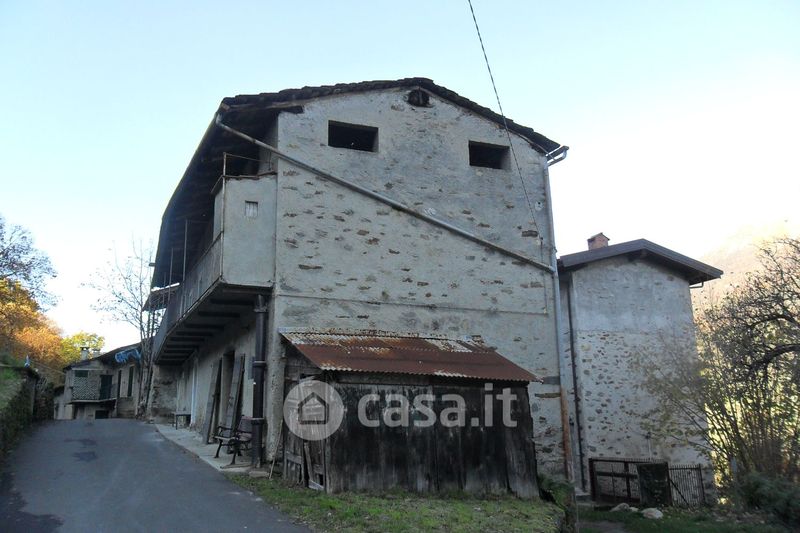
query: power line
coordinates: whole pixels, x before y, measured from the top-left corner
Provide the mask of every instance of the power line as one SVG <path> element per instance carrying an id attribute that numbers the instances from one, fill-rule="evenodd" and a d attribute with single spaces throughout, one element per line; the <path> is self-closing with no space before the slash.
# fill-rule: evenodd
<path id="1" fill-rule="evenodd" d="M 483 41 L 473 6 L 471 0 L 467 0 L 479 40 L 485 62 L 502 119 L 504 128 L 508 139 L 510 149 L 523 191 L 533 224 L 539 230 L 537 225 L 533 207 L 525 183 L 512 141 L 506 118 L 493 75 Z"/>

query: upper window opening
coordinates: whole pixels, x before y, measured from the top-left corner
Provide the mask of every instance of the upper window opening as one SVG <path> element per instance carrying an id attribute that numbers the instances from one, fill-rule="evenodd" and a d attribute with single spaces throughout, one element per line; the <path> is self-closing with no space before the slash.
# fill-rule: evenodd
<path id="1" fill-rule="evenodd" d="M 414 89 L 408 93 L 407 98 L 408 103 L 414 106 L 419 107 L 430 107 L 430 97 L 428 93 L 420 89 Z"/>
<path id="2" fill-rule="evenodd" d="M 469 141 L 469 162 L 470 166 L 500 169 L 507 169 L 509 164 L 509 147 L 505 146 Z"/>
<path id="3" fill-rule="evenodd" d="M 250 201 L 245 201 L 245 214 L 246 218 L 258 218 L 258 202 Z"/>
<path id="4" fill-rule="evenodd" d="M 86 370 L 75 370 L 74 372 L 74 376 L 77 377 L 88 377 L 88 371 Z"/>
<path id="5" fill-rule="evenodd" d="M 334 147 L 344 148 L 362 151 L 377 152 L 378 128 L 367 126 L 329 121 L 328 134 L 328 145 Z"/>

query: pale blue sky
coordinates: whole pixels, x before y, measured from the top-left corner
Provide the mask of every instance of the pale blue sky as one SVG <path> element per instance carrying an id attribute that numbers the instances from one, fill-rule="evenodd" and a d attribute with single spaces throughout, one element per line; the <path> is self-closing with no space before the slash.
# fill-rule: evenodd
<path id="1" fill-rule="evenodd" d="M 132 341 L 136 332 L 101 322 L 88 308 L 93 294 L 79 286 L 107 259 L 109 247 L 126 250 L 132 238 L 155 239 L 164 207 L 220 101 L 225 96 L 313 85 L 422 75 L 486 106 L 496 107 L 466 1 L 279 2 L 45 2 L 0 0 L 0 99 L 4 104 L 0 141 L 0 214 L 34 232 L 38 246 L 50 255 L 61 276 L 51 286 L 62 302 L 50 313 L 69 334 L 81 328 L 106 334 L 112 346 Z M 800 5 L 796 2 L 675 1 L 671 2 L 523 2 L 474 0 L 475 7 L 506 113 L 517 121 L 571 147 L 568 159 L 551 169 L 558 244 L 562 253 L 583 249 L 586 237 L 603 230 L 615 242 L 644 237 L 699 257 L 741 226 L 797 217 L 800 170 L 797 127 L 800 120 Z"/>

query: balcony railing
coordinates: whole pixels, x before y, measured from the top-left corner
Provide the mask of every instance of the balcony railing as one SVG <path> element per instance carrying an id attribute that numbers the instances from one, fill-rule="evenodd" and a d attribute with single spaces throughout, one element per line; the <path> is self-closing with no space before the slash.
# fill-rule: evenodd
<path id="1" fill-rule="evenodd" d="M 166 307 L 158 330 L 154 339 L 153 352 L 157 354 L 160 350 L 167 335 L 174 325 L 184 318 L 196 303 L 200 301 L 222 275 L 222 237 L 220 233 L 192 268 L 186 275 L 185 279 L 171 297 Z"/>

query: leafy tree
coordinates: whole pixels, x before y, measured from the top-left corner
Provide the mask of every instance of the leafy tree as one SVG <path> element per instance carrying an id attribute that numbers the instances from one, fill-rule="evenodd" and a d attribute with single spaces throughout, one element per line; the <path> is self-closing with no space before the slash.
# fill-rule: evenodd
<path id="1" fill-rule="evenodd" d="M 38 303 L 32 298 L 30 293 L 22 287 L 20 283 L 14 280 L 6 278 L 0 278 L 0 345 L 8 351 L 16 334 L 23 328 L 34 325 L 37 321 L 40 315 Z"/>
<path id="2" fill-rule="evenodd" d="M 62 339 L 60 345 L 60 356 L 62 361 L 66 364 L 80 360 L 81 354 L 81 349 L 85 347 L 92 351 L 101 351 L 105 343 L 105 338 L 95 333 L 90 333 L 83 331 L 77 333 Z"/>
<path id="3" fill-rule="evenodd" d="M 52 301 L 52 297 L 46 292 L 44 287 L 47 280 L 55 275 L 49 260 L 44 253 L 35 248 L 29 232 L 20 226 L 6 224 L 4 218 L 0 215 L 0 351 L 4 356 L 19 359 L 29 355 L 45 360 L 58 359 L 58 349 L 54 349 L 60 340 L 58 328 L 42 314 L 41 308 Z"/>
<path id="4" fill-rule="evenodd" d="M 33 361 L 40 362 L 57 369 L 68 363 L 62 359 L 61 348 L 61 331 L 53 321 L 41 315 L 33 324 L 23 328 L 16 334 L 15 338 L 25 356 L 30 356 Z"/>

